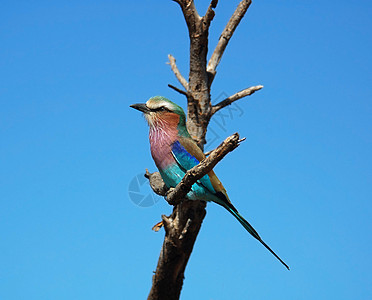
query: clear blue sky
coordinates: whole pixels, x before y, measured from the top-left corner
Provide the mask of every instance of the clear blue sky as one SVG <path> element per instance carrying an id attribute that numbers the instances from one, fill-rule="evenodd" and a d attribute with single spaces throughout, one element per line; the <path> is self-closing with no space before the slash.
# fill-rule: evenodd
<path id="1" fill-rule="evenodd" d="M 2 1 L 0 18 L 0 299 L 143 299 L 147 296 L 165 232 L 152 233 L 151 227 L 160 220 L 160 214 L 170 214 L 171 208 L 162 198 L 147 209 L 134 204 L 128 194 L 129 183 L 146 169 L 156 170 L 149 151 L 147 125 L 139 113 L 129 108 L 130 103 L 144 102 L 153 95 L 163 95 L 185 107 L 185 98 L 166 87 L 168 83 L 179 85 L 166 62 L 169 52 L 174 55 L 183 74 L 187 77 L 188 61 L 188 40 L 186 27 L 178 6 L 173 1 Z M 369 1 L 255 1 L 232 39 L 219 67 L 212 94 L 214 100 L 252 85 L 263 84 L 264 89 L 238 103 L 225 119 L 214 118 L 208 138 L 212 147 L 235 131 L 246 137 L 246 141 L 217 166 L 216 171 L 237 208 L 255 227 L 265 240 L 291 267 L 290 273 L 221 208 L 211 204 L 186 271 L 181 299 L 372 299 L 372 294 L 372 203 L 371 157 L 372 73 L 372 5 Z M 238 2 L 221 0 L 211 28 L 210 50 L 214 47 L 220 33 Z M 205 11 L 209 1 L 196 1 L 200 13 Z M 149 193 L 148 186 L 142 185 L 141 194 Z"/>

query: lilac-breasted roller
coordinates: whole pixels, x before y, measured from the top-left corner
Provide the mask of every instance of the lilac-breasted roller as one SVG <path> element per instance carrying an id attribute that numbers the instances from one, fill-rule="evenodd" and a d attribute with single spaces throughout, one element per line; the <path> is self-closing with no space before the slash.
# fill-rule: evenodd
<path id="1" fill-rule="evenodd" d="M 187 171 L 198 164 L 205 158 L 204 154 L 191 137 L 186 128 L 186 117 L 182 108 L 164 97 L 157 96 L 149 99 L 145 104 L 133 104 L 131 107 L 143 112 L 150 128 L 149 137 L 152 156 L 165 184 L 169 188 L 174 188 L 182 179 Z M 261 238 L 257 232 L 239 213 L 230 201 L 225 189 L 215 174 L 213 170 L 194 184 L 186 197 L 191 200 L 198 200 L 211 201 L 220 205 L 229 211 L 241 224 L 248 232 L 262 244 L 289 270 L 289 268 L 279 257 Z"/>

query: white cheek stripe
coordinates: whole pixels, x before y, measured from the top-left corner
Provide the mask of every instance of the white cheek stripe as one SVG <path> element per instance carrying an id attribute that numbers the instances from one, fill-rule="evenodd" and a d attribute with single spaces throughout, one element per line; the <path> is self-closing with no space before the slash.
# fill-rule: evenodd
<path id="1" fill-rule="evenodd" d="M 169 110 L 171 111 L 173 110 L 172 106 L 169 102 L 163 101 L 157 102 L 151 101 L 151 99 L 146 102 L 146 106 L 151 109 L 156 109 L 160 107 L 165 107 Z"/>

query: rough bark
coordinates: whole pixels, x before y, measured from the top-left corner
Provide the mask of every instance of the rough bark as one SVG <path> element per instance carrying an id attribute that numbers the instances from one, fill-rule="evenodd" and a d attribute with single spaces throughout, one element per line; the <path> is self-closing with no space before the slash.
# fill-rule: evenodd
<path id="1" fill-rule="evenodd" d="M 184 198 L 194 182 L 205 174 L 230 151 L 236 148 L 240 143 L 238 133 L 226 139 L 227 143 L 221 145 L 196 167 L 190 170 L 181 183 L 173 190 L 168 192 L 167 200 L 174 206 L 172 214 L 168 216 L 162 216 L 165 235 L 156 270 L 153 276 L 152 288 L 148 297 L 149 300 L 168 300 L 179 299 L 183 283 L 185 269 L 193 248 L 203 220 L 206 214 L 206 203 L 202 201 L 189 201 Z M 210 93 L 211 85 L 216 72 L 215 70 L 234 31 L 250 5 L 251 1 L 241 1 L 222 33 L 220 40 L 212 56 L 213 60 L 207 70 L 208 37 L 210 24 L 215 14 L 214 10 L 218 1 L 212 0 L 205 15 L 201 17 L 195 7 L 193 0 L 175 0 L 180 6 L 188 28 L 190 43 L 190 54 L 189 77 L 187 82 L 180 72 L 172 55 L 168 56 L 171 67 L 178 80 L 185 89 L 185 91 L 171 85 L 170 87 L 187 97 L 187 128 L 193 138 L 203 150 L 208 125 L 211 118 L 216 111 L 238 99 L 233 94 L 232 99 L 228 99 L 217 107 L 212 107 Z M 150 181 L 150 185 L 157 194 L 165 195 L 166 188 L 158 172 L 152 174 L 147 171 L 146 176 Z M 239 94 L 239 99 L 253 93 Z M 160 228 L 157 223 L 156 228 Z"/>

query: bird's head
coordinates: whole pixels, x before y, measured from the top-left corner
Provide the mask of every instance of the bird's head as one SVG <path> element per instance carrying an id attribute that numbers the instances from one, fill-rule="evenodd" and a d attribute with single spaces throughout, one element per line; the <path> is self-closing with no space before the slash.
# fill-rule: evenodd
<path id="1" fill-rule="evenodd" d="M 152 129 L 160 128 L 167 129 L 172 127 L 177 128 L 181 135 L 188 135 L 186 128 L 186 117 L 184 112 L 182 108 L 176 104 L 164 97 L 160 96 L 156 96 L 149 99 L 146 103 L 142 103 L 130 105 L 133 108 L 143 112 L 146 119 L 149 125 Z"/>

